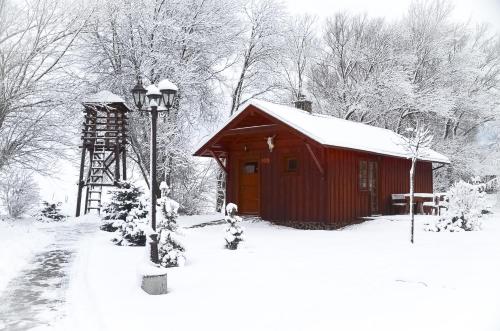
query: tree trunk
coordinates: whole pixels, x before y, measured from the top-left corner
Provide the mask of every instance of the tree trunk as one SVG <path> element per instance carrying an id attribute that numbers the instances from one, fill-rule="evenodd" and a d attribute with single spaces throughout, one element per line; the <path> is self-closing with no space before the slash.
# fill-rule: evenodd
<path id="1" fill-rule="evenodd" d="M 220 169 L 218 169 L 217 178 L 217 182 L 216 203 L 216 211 L 221 213 L 224 209 L 225 203 L 226 203 L 225 198 L 225 194 L 226 178 L 224 170 Z"/>
<path id="2" fill-rule="evenodd" d="M 414 210 L 413 206 L 414 198 L 414 184 L 415 170 L 416 158 L 412 158 L 412 162 L 410 172 L 410 202 L 409 209 L 410 207 L 411 227 L 411 242 L 413 245 L 414 241 Z"/>
<path id="3" fill-rule="evenodd" d="M 246 67 L 246 63 L 245 63 L 240 75 L 240 77 L 232 95 L 232 102 L 230 112 L 230 116 L 232 116 L 238 109 L 240 103 L 243 86 L 245 75 L 247 69 Z"/>
<path id="4" fill-rule="evenodd" d="M 141 149 L 140 145 L 134 135 L 132 131 L 130 135 L 130 137 L 132 150 L 134 154 L 135 154 L 137 159 L 135 163 L 138 165 L 141 172 L 143 178 L 148 188 L 150 190 L 150 186 L 149 175 L 146 170 L 147 165 L 143 158 L 141 154 Z"/>

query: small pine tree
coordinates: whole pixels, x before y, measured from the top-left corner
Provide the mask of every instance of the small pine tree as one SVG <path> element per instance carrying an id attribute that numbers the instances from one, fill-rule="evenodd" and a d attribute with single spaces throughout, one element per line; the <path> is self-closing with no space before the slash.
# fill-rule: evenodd
<path id="1" fill-rule="evenodd" d="M 110 192 L 111 196 L 111 202 L 106 205 L 104 209 L 104 216 L 103 218 L 106 222 L 101 226 L 101 230 L 108 231 L 115 231 L 115 236 L 111 239 L 116 245 L 127 246 L 144 246 L 146 242 L 145 228 L 147 225 L 146 215 L 147 217 L 147 211 L 139 199 L 143 193 L 141 189 L 128 182 L 121 182 L 116 190 Z"/>
<path id="2" fill-rule="evenodd" d="M 141 189 L 129 182 L 120 182 L 117 189 L 110 192 L 111 200 L 103 209 L 104 215 L 102 219 L 106 221 L 100 227 L 102 231 L 114 232 L 121 226 L 123 222 L 126 222 L 128 217 L 132 215 L 132 219 L 142 219 L 146 217 L 148 213 L 144 205 L 139 201 L 143 193 Z"/>
<path id="3" fill-rule="evenodd" d="M 160 202 L 161 219 L 157 227 L 159 241 L 158 245 L 160 266 L 169 267 L 183 266 L 185 262 L 185 255 L 184 257 L 185 248 L 179 239 L 177 234 L 178 226 L 176 221 L 178 214 L 179 204 L 167 196 L 169 192 L 168 186 L 165 182 L 161 182 L 160 188 L 162 192 L 162 196 L 159 202 Z"/>
<path id="4" fill-rule="evenodd" d="M 145 246 L 146 240 L 146 234 L 148 225 L 147 223 L 147 219 L 143 217 L 144 213 L 142 210 L 135 208 L 130 212 L 125 221 L 120 220 L 114 221 L 113 226 L 117 226 L 117 230 L 115 231 L 115 235 L 111 241 L 117 245 L 124 246 Z"/>
<path id="5" fill-rule="evenodd" d="M 225 231 L 225 235 L 226 247 L 227 249 L 236 250 L 240 242 L 243 241 L 243 229 L 236 223 L 241 221 L 241 217 L 236 216 L 238 209 L 237 205 L 233 203 L 229 203 L 226 208 L 227 214 L 225 218 L 229 225 Z"/>
<path id="6" fill-rule="evenodd" d="M 54 221 L 56 222 L 65 221 L 68 217 L 62 214 L 60 208 L 61 202 L 52 203 L 46 202 L 48 201 L 43 201 L 44 208 L 43 206 L 43 208 L 37 216 L 37 221 L 46 222 L 50 222 Z"/>

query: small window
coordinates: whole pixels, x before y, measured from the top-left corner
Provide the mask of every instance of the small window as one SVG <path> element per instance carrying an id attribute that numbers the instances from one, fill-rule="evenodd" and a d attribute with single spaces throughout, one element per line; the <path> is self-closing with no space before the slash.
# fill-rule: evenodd
<path id="1" fill-rule="evenodd" d="M 297 172 L 298 168 L 298 160 L 295 158 L 287 158 L 286 161 L 286 168 L 285 166 L 286 172 Z"/>
<path id="2" fill-rule="evenodd" d="M 367 161 L 360 161 L 359 168 L 359 188 L 361 191 L 365 191 L 368 190 L 368 176 Z"/>
<path id="3" fill-rule="evenodd" d="M 257 173 L 258 171 L 258 163 L 256 162 L 248 162 L 244 164 L 244 172 L 247 174 Z"/>

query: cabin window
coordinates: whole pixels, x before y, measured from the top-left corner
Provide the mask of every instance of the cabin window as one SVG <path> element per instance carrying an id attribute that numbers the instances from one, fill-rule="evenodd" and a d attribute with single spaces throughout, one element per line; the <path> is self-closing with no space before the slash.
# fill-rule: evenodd
<path id="1" fill-rule="evenodd" d="M 360 161 L 359 166 L 359 188 L 361 191 L 365 191 L 368 190 L 368 172 L 367 161 Z"/>
<path id="2" fill-rule="evenodd" d="M 298 161 L 296 158 L 290 157 L 288 158 L 286 158 L 285 167 L 285 171 L 293 173 L 293 172 L 297 172 L 298 168 Z"/>
<path id="3" fill-rule="evenodd" d="M 256 162 L 246 162 L 244 165 L 244 173 L 248 174 L 257 173 L 258 171 L 258 163 Z"/>

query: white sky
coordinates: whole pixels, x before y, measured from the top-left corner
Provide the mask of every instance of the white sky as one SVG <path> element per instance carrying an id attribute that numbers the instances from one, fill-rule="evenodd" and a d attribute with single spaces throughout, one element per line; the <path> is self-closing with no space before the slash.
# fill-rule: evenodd
<path id="1" fill-rule="evenodd" d="M 316 15 L 320 18 L 324 18 L 332 15 L 336 12 L 344 10 L 353 13 L 366 13 L 372 17 L 384 17 L 390 20 L 401 18 L 406 12 L 411 0 L 310 0 L 282 0 L 292 14 L 307 13 Z M 500 31 L 500 0 L 449 0 L 455 6 L 454 17 L 462 21 L 466 21 L 470 19 L 474 22 L 488 22 L 496 29 Z"/>

